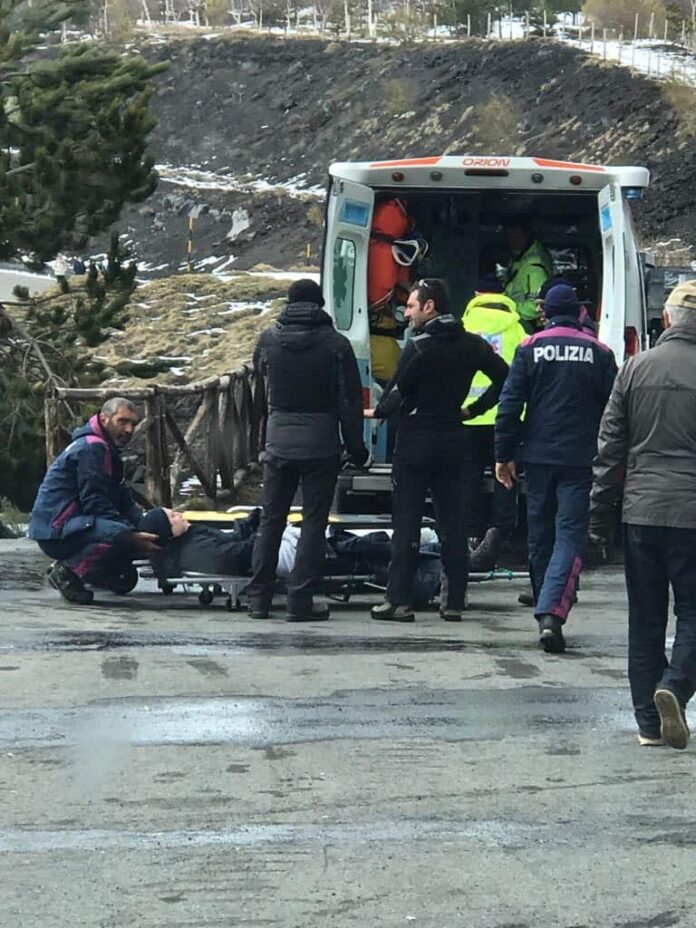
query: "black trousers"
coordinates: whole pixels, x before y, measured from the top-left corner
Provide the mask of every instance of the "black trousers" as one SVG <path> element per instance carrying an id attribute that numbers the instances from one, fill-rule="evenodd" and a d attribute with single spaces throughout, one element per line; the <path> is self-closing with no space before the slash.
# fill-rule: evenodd
<path id="1" fill-rule="evenodd" d="M 464 483 L 476 479 L 476 468 L 460 430 L 442 433 L 429 432 L 404 434 L 402 429 L 398 435 L 392 474 L 392 522 L 393 528 L 392 551 L 386 597 L 389 602 L 398 605 L 411 605 L 417 568 L 421 526 L 428 490 L 432 496 L 440 541 L 443 571 L 447 579 L 447 602 L 442 604 L 443 608 L 464 609 L 468 579 L 468 550 L 464 500 L 468 497 Z"/>
<path id="2" fill-rule="evenodd" d="M 659 717 L 653 701 L 654 691 L 659 684 L 672 690 L 684 707 L 696 691 L 696 529 L 690 529 L 624 524 L 624 558 L 629 607 L 629 678 L 635 715 L 640 731 L 646 734 L 659 734 Z M 675 637 L 670 661 L 666 659 L 665 648 L 670 585 L 673 591 L 676 620 Z"/>
<path id="3" fill-rule="evenodd" d="M 312 598 L 323 575 L 325 551 L 325 533 L 339 469 L 340 457 L 335 455 L 327 458 L 300 460 L 269 458 L 264 464 L 261 518 L 252 556 L 252 578 L 246 590 L 252 608 L 265 609 L 270 605 L 275 581 L 279 548 L 295 492 L 301 483 L 303 518 L 293 571 L 286 582 L 288 592 L 287 603 L 289 611 L 300 611 L 311 606 Z"/>
<path id="4" fill-rule="evenodd" d="M 465 488 L 471 498 L 465 499 L 465 508 L 467 524 L 467 536 L 472 537 L 482 537 L 488 527 L 497 528 L 503 537 L 508 538 L 512 536 L 517 526 L 518 516 L 518 495 L 516 482 L 511 489 L 507 489 L 495 479 L 494 425 L 482 425 L 480 426 L 466 426 L 466 437 L 478 476 L 478 480 L 466 481 Z M 490 468 L 493 475 L 493 487 L 490 502 L 490 511 L 486 512 L 487 497 L 483 490 L 483 479 L 486 468 Z"/>

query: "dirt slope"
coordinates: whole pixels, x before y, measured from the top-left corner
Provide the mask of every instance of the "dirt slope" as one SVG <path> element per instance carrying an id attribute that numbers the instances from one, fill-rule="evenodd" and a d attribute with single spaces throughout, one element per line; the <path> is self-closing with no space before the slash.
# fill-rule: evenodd
<path id="1" fill-rule="evenodd" d="M 170 61 L 170 69 L 160 79 L 153 105 L 160 121 L 153 140 L 157 160 L 173 166 L 194 165 L 219 174 L 281 182 L 299 177 L 305 185 L 323 184 L 329 161 L 464 152 L 535 154 L 566 159 L 648 165 L 654 177 L 649 198 L 635 211 L 644 243 L 677 236 L 696 243 L 696 122 L 693 91 L 678 86 L 658 83 L 625 68 L 605 64 L 563 45 L 537 41 L 506 43 L 473 40 L 451 45 L 421 45 L 412 48 L 249 37 L 203 40 L 177 40 L 145 50 L 152 59 Z M 315 256 L 321 244 L 321 208 L 316 198 L 298 199 L 281 192 L 191 190 L 163 181 L 153 198 L 122 221 L 151 264 L 181 262 L 185 254 L 186 218 L 193 204 L 206 204 L 195 228 L 198 256 L 235 254 L 237 268 L 262 260 L 285 267 L 304 263 L 307 243 Z M 227 238 L 235 209 L 248 211 L 250 227 L 232 240 Z"/>

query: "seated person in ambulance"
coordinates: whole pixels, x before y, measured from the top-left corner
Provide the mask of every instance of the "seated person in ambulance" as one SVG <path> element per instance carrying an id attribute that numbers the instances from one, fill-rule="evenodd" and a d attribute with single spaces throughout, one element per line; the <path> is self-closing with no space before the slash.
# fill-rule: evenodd
<path id="1" fill-rule="evenodd" d="M 506 272 L 504 293 L 514 301 L 524 330 L 531 334 L 543 327 L 537 308 L 536 297 L 544 282 L 553 275 L 553 262 L 549 251 L 537 240 L 532 224 L 527 216 L 509 216 L 504 223 L 507 241 L 511 254 L 511 259 Z"/>

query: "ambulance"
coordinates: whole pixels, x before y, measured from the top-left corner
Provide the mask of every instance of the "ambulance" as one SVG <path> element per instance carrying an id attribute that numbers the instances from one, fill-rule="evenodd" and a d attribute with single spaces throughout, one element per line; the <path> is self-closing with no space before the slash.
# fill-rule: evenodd
<path id="1" fill-rule="evenodd" d="M 381 392 L 371 370 L 368 307 L 368 262 L 375 209 L 386 200 L 397 198 L 411 216 L 419 237 L 428 243 L 427 255 L 412 267 L 411 282 L 423 277 L 441 277 L 447 282 L 453 314 L 461 315 L 475 288 L 485 262 L 502 269 L 507 259 L 504 227 L 507 216 L 528 216 L 538 239 L 551 252 L 555 273 L 567 277 L 598 326 L 598 337 L 613 349 L 618 363 L 649 346 L 649 328 L 640 257 L 630 210 L 630 200 L 642 198 L 650 180 L 645 167 L 584 164 L 534 157 L 449 155 L 387 161 L 334 163 L 330 165 L 322 269 L 322 287 L 328 313 L 353 346 L 360 370 L 365 407 L 374 406 Z M 367 422 L 366 427 L 373 454 L 373 465 L 368 472 L 341 479 L 340 490 L 343 497 L 389 490 L 386 427 Z"/>

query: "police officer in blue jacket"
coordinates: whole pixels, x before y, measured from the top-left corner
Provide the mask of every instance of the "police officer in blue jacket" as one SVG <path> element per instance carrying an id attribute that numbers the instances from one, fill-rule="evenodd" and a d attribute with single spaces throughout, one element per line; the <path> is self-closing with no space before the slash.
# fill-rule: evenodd
<path id="1" fill-rule="evenodd" d="M 529 566 L 541 645 L 546 652 L 561 653 L 566 649 L 562 629 L 572 605 L 582 567 L 589 520 L 589 498 L 592 480 L 591 464 L 596 454 L 599 424 L 618 369 L 612 351 L 583 328 L 579 319 L 580 308 L 575 290 L 561 283 L 548 291 L 545 302 L 546 328 L 523 341 L 516 352 L 501 396 L 495 428 L 496 478 L 508 488 L 516 481 L 516 460 L 524 462 L 527 499 Z"/>

